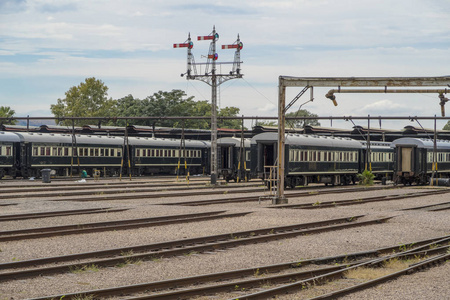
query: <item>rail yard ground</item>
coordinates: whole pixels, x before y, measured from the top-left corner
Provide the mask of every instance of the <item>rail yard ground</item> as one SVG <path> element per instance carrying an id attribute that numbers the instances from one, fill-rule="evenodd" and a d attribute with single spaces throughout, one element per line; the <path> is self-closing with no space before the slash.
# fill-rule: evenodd
<path id="1" fill-rule="evenodd" d="M 22 180 L 0 180 L 0 300 L 26 299 L 52 296 L 59 300 L 62 296 L 96 290 L 251 268 L 261 269 L 265 266 L 293 262 L 301 262 L 309 259 L 331 257 L 395 246 L 401 249 L 417 241 L 450 236 L 450 188 L 422 186 L 400 187 L 376 185 L 376 190 L 358 186 L 334 187 L 313 186 L 285 191 L 290 204 L 279 209 L 268 200 L 258 201 L 259 197 L 266 194 L 260 181 L 253 180 L 247 183 L 223 183 L 216 187 L 210 186 L 208 177 L 194 177 L 188 182 L 171 177 L 103 179 L 80 182 L 76 179 L 54 180 L 50 183 Z M 342 297 L 342 299 L 450 299 L 450 263 L 448 259 L 439 264 Z M 309 284 L 299 288 L 293 293 L 276 295 L 277 299 L 309 299 L 368 280 L 362 275 L 345 274 L 340 280 L 321 284 Z M 136 258 L 137 251 L 133 247 L 139 245 L 152 245 L 234 233 L 231 241 L 220 236 L 221 246 L 212 246 L 211 250 L 190 250 L 183 253 L 182 249 L 197 246 L 194 242 L 174 247 L 178 252 L 168 255 L 169 246 L 162 246 L 154 256 Z M 90 263 L 94 258 L 77 258 L 69 262 L 52 262 L 12 268 L 11 263 L 120 248 L 124 262 L 102 266 L 99 260 L 106 260 L 110 255 Z M 252 289 L 236 283 L 231 291 L 186 298 L 207 299 L 243 298 L 247 295 L 279 286 L 268 281 Z M 47 273 L 7 277 L 6 273 L 24 271 L 34 268 L 60 266 L 66 263 L 80 266 Z M 315 232 L 309 229 L 276 229 L 282 226 L 310 223 L 333 220 L 331 224 L 317 226 L 337 226 Z M 258 240 L 257 229 L 270 229 L 269 236 L 282 231 L 290 234 L 274 239 Z M 25 236 L 33 232 L 24 229 L 40 228 L 47 232 L 65 224 L 49 236 Z M 163 290 L 156 292 L 112 295 L 109 299 L 120 299 L 168 292 Z M 68 232 L 72 230 L 87 228 L 89 223 L 96 223 L 95 228 L 85 232 Z M 347 223 L 356 222 L 354 227 L 341 227 L 340 219 L 346 219 Z M 426 259 L 415 256 L 403 268 Z M 138 223 L 133 227 L 118 227 L 123 224 Z M 254 238 L 250 243 L 238 244 L 247 238 Z M 89 294 L 76 299 L 94 299 Z M 305 271 L 319 268 L 305 265 Z M 55 216 L 38 214 L 58 212 Z M 199 205 L 191 205 L 195 201 L 205 201 Z M 363 199 L 380 199 L 368 203 Z M 161 221 L 173 220 L 170 223 L 155 223 Z M 8 241 L 12 235 L 20 237 Z M 364 223 L 372 220 L 380 220 L 373 223 Z M 351 264 L 350 258 L 343 263 Z"/>

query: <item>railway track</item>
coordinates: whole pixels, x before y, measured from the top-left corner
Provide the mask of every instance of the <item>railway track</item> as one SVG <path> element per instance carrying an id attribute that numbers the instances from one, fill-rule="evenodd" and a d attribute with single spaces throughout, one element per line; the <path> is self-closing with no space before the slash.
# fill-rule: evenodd
<path id="1" fill-rule="evenodd" d="M 130 190 L 131 192 L 146 191 L 157 191 L 166 190 L 170 183 L 171 189 L 182 190 L 216 188 L 231 188 L 254 187 L 262 186 L 262 183 L 248 183 L 244 185 L 239 185 L 235 184 L 231 185 L 220 185 L 216 187 L 210 187 L 206 182 L 183 183 L 171 182 L 161 183 L 137 182 L 133 184 L 115 183 L 107 183 L 99 184 L 95 183 L 89 184 L 84 183 L 82 184 L 68 184 L 45 186 L 41 185 L 33 186 L 26 185 L 9 187 L 0 189 L 0 194 L 15 194 L 17 199 L 19 195 L 29 196 L 30 195 L 25 193 L 47 192 L 55 192 L 67 194 L 77 193 L 74 191 L 83 191 L 81 195 L 93 195 L 87 191 L 93 190 L 100 191 L 105 191 L 106 189 L 113 190 L 111 193 L 118 192 L 113 189 L 119 189 L 121 192 Z M 20 194 L 16 193 L 20 190 Z"/>
<path id="2" fill-rule="evenodd" d="M 336 188 L 330 189 L 330 188 L 315 190 L 314 191 L 290 192 L 285 193 L 285 197 L 304 197 L 331 194 L 344 193 L 361 192 L 378 190 L 387 189 L 392 189 L 392 187 L 387 188 L 385 187 L 354 187 L 352 188 Z M 199 206 L 219 204 L 232 203 L 251 202 L 260 201 L 260 195 L 256 196 L 238 197 L 220 199 L 208 200 L 189 201 L 179 202 L 163 203 L 159 205 L 169 205 L 192 206 Z M 398 187 L 394 188 L 397 189 Z"/>
<path id="3" fill-rule="evenodd" d="M 350 289 L 335 291 L 334 293 L 315 298 L 318 299 L 333 299 L 338 296 L 360 290 L 404 274 L 408 274 L 420 268 L 428 267 L 437 262 L 448 259 L 448 244 L 450 240 L 450 236 L 419 241 L 406 245 L 396 246 L 349 254 L 304 260 L 266 266 L 261 266 L 244 269 L 175 279 L 102 289 L 83 291 L 75 293 L 36 298 L 34 300 L 67 299 L 78 299 L 82 297 L 98 298 L 119 296 L 123 298 L 138 293 L 145 293 L 145 295 L 125 298 L 129 300 L 156 299 L 182 299 L 202 295 L 211 295 L 219 293 L 240 294 L 235 299 L 262 299 L 304 289 L 308 283 L 342 278 L 346 272 L 353 268 L 364 266 L 378 267 L 386 261 L 394 258 L 403 259 L 422 257 L 430 255 L 437 256 L 432 260 L 428 260 L 385 278 L 355 286 Z M 278 287 L 251 294 L 245 294 L 250 289 L 262 290 L 261 286 L 284 284 Z M 313 265 L 319 268 L 302 271 L 305 267 Z M 319 265 L 328 265 L 323 268 Z"/>
<path id="4" fill-rule="evenodd" d="M 94 208 L 90 209 L 66 210 L 59 211 L 41 212 L 22 214 L 0 215 L 0 222 L 9 221 L 14 221 L 31 219 L 44 218 L 73 215 L 90 214 L 105 213 L 120 212 L 128 210 L 128 208 L 120 208 L 116 209 L 110 208 Z"/>
<path id="5" fill-rule="evenodd" d="M 363 204 L 372 202 L 389 201 L 411 198 L 422 197 L 426 196 L 443 194 L 450 193 L 450 190 L 433 190 L 431 191 L 426 191 L 414 193 L 399 194 L 395 195 L 382 196 L 378 196 L 366 198 L 360 199 L 362 198 L 348 200 L 332 201 L 328 201 L 311 203 L 297 204 L 292 204 L 272 206 L 267 208 L 284 209 L 288 208 L 295 209 L 316 209 L 334 207 L 339 206 L 343 206 Z"/>
<path id="6" fill-rule="evenodd" d="M 415 207 L 403 209 L 403 211 L 410 210 L 420 210 L 429 211 L 431 212 L 436 211 L 449 210 L 450 208 L 450 202 L 446 202 L 442 203 L 428 205 Z"/>
<path id="7" fill-rule="evenodd" d="M 170 187 L 166 185 L 164 187 L 158 188 L 143 188 L 109 189 L 97 189 L 94 191 L 85 190 L 79 191 L 67 191 L 67 189 L 58 191 L 43 193 L 17 193 L 0 195 L 0 199 L 10 199 L 25 198 L 29 199 L 40 198 L 59 198 L 64 197 L 64 199 L 58 199 L 53 201 L 97 201 L 104 200 L 131 199 L 138 197 L 147 198 L 154 198 L 183 196 L 196 195 L 207 195 L 222 194 L 225 192 L 228 194 L 243 193 L 260 192 L 264 191 L 262 187 L 248 189 L 242 190 L 244 189 L 236 190 L 243 187 L 237 186 L 224 186 L 216 187 L 212 190 L 204 191 L 198 191 L 202 189 L 211 189 L 211 187 L 206 186 L 193 188 L 189 187 Z M 175 190 L 195 190 L 196 191 L 189 192 L 167 193 L 168 190 L 172 191 Z M 160 192 L 165 190 L 165 193 L 151 194 L 147 194 L 150 192 Z M 69 198 L 76 196 L 88 196 L 90 197 L 78 198 Z M 105 195 L 114 195 L 112 196 L 103 196 Z M 140 195 L 138 193 L 146 193 Z M 126 196 L 126 194 L 134 194 L 130 195 Z"/>
<path id="8" fill-rule="evenodd" d="M 23 261 L 19 261 L 0 264 L 0 281 L 68 272 L 85 268 L 90 265 L 98 267 L 111 267 L 137 261 L 197 253 L 208 252 L 250 244 L 262 243 L 280 239 L 291 238 L 307 234 L 314 234 L 322 232 L 339 230 L 382 223 L 388 221 L 391 217 L 360 221 L 361 216 L 353 216 L 348 218 L 342 218 L 309 223 L 259 229 L 217 235 L 171 241 L 145 245 L 74 254 L 62 256 L 42 258 Z M 10 270 L 18 268 L 32 268 L 20 270 Z M 50 266 L 43 266 L 55 263 L 59 264 Z M 62 262 L 67 263 L 62 266 Z"/>
<path id="9" fill-rule="evenodd" d="M 246 212 L 227 214 L 222 214 L 226 211 L 215 211 L 215 212 L 175 215 L 157 217 L 134 219 L 112 221 L 69 225 L 48 227 L 34 228 L 6 231 L 0 231 L 0 242 L 41 238 L 79 234 L 110 231 L 124 230 L 147 227 L 151 227 L 182 223 L 198 222 L 223 218 L 230 218 L 244 216 L 251 212 Z"/>

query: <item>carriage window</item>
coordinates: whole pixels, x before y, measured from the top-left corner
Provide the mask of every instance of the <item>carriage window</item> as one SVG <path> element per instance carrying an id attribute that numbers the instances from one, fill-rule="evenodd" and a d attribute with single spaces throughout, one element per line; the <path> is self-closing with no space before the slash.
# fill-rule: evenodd
<path id="1" fill-rule="evenodd" d="M 103 158 L 104 154 L 104 150 L 102 147 L 100 150 L 100 156 L 102 156 Z"/>
<path id="2" fill-rule="evenodd" d="M 94 148 L 96 149 L 94 150 L 95 156 L 99 156 L 99 149 L 98 148 Z"/>
<path id="3" fill-rule="evenodd" d="M 105 149 L 105 156 L 108 156 L 109 158 L 110 154 L 110 149 Z"/>
<path id="4" fill-rule="evenodd" d="M 140 155 L 140 149 L 136 149 L 136 157 L 139 157 Z"/>
<path id="5" fill-rule="evenodd" d="M 33 147 L 33 156 L 37 156 L 38 154 L 38 147 Z"/>
<path id="6" fill-rule="evenodd" d="M 12 151 L 11 147 L 12 146 L 7 146 L 6 149 L 6 156 L 11 156 L 12 155 L 11 152 L 12 154 L 11 149 Z"/>
<path id="7" fill-rule="evenodd" d="M 94 149 L 92 148 L 89 149 L 90 153 L 90 156 L 94 156 Z"/>

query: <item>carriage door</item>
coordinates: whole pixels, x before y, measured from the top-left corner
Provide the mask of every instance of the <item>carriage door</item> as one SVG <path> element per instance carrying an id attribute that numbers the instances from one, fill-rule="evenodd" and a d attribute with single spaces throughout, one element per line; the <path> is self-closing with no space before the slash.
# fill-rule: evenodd
<path id="1" fill-rule="evenodd" d="M 275 166 L 276 158 L 276 153 L 275 148 L 276 144 L 264 144 L 263 147 L 263 158 L 264 168 L 264 172 L 270 172 L 270 169 L 267 167 L 274 166 Z"/>
<path id="2" fill-rule="evenodd" d="M 399 171 L 403 173 L 409 173 L 413 171 L 413 148 L 411 147 L 400 147 L 399 152 L 399 154 L 400 158 L 398 168 L 399 166 Z"/>
<path id="3" fill-rule="evenodd" d="M 219 164 L 219 169 L 231 169 L 231 160 L 232 146 L 220 146 L 222 147 L 218 147 L 218 153 L 219 161 L 218 166 Z"/>

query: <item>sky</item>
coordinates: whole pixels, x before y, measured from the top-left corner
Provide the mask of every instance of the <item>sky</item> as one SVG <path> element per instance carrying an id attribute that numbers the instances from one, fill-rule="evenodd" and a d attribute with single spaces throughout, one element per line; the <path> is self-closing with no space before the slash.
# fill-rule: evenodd
<path id="1" fill-rule="evenodd" d="M 278 76 L 319 77 L 377 77 L 450 76 L 450 0 L 294 0 L 288 1 L 248 0 L 207 1 L 188 0 L 0 0 L 0 106 L 10 106 L 19 116 L 42 117 L 51 116 L 50 105 L 65 97 L 65 92 L 92 76 L 101 80 L 108 86 L 108 97 L 119 99 L 128 95 L 141 99 L 160 91 L 183 90 L 196 100 L 211 100 L 211 88 L 206 83 L 180 76 L 186 69 L 187 49 L 174 49 L 172 44 L 185 42 L 190 32 L 194 45 L 192 52 L 197 63 L 206 62 L 204 56 L 208 54 L 209 41 L 197 41 L 197 36 L 210 35 L 214 25 L 218 35 L 218 62 L 233 62 L 234 50 L 221 50 L 221 45 L 235 43 L 238 33 L 244 46 L 241 52 L 243 78 L 231 80 L 220 85 L 218 92 L 219 107 L 236 106 L 244 116 L 278 116 Z M 320 116 L 440 116 L 438 94 L 336 94 L 339 105 L 335 107 L 325 95 L 329 88 L 314 88 L 314 101 L 305 104 L 301 107 Z M 382 121 L 382 128 L 400 129 L 407 125 L 433 127 L 433 121 L 402 121 Z M 323 127 L 352 128 L 351 122 L 322 120 Z M 302 88 L 287 88 L 287 103 L 300 92 Z M 289 111 L 296 111 L 300 105 L 311 99 L 308 91 Z M 229 73 L 231 65 L 223 64 L 218 72 Z M 355 121 L 356 124 L 366 126 L 368 121 Z M 447 121 L 438 121 L 438 128 L 442 128 Z M 373 121 L 372 127 L 379 127 L 379 121 Z M 450 116 L 450 103 L 446 109 Z"/>

